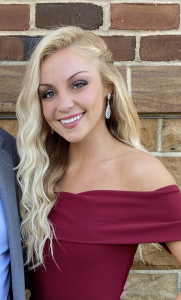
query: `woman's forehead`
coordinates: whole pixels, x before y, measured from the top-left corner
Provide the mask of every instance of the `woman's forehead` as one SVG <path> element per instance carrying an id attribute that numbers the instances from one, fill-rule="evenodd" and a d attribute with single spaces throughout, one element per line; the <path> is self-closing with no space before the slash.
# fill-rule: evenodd
<path id="1" fill-rule="evenodd" d="M 84 71 L 91 72 L 96 70 L 97 68 L 95 64 L 92 59 L 89 58 L 84 54 L 80 52 L 73 48 L 68 48 L 60 50 L 59 50 L 50 56 L 47 57 L 42 61 L 40 69 L 40 77 L 48 76 L 48 74 L 53 73 L 54 73 L 54 75 L 58 73 L 63 75 L 63 76 L 68 78 L 73 74 L 77 72 Z"/>

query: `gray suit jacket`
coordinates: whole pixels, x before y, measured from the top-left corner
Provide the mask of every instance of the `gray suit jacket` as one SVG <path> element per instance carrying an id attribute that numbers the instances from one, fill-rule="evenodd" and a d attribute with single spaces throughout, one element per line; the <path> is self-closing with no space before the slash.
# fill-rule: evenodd
<path id="1" fill-rule="evenodd" d="M 15 160 L 17 156 L 16 150 L 15 139 L 11 135 L 0 128 L 0 195 L 5 216 L 8 234 L 11 262 L 11 277 L 12 295 L 11 299 L 16 300 L 25 300 L 24 272 L 23 263 L 20 234 L 19 229 L 19 222 L 18 205 L 16 192 L 15 175 L 13 169 L 15 166 Z"/>

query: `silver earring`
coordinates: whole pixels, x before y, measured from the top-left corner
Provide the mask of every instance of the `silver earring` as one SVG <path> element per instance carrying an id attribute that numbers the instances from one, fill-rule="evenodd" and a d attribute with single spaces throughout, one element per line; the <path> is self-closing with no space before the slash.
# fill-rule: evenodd
<path id="1" fill-rule="evenodd" d="M 51 134 L 54 134 L 54 131 L 51 127 Z"/>
<path id="2" fill-rule="evenodd" d="M 107 98 L 107 104 L 105 114 L 106 119 L 109 119 L 111 115 L 111 111 L 109 101 L 111 98 L 111 93 L 108 93 Z"/>

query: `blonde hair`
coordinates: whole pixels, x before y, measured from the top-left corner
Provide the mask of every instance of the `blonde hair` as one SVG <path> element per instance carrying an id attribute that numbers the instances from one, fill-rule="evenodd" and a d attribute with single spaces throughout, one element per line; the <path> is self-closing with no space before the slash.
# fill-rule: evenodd
<path id="1" fill-rule="evenodd" d="M 53 253 L 52 239 L 55 234 L 52 224 L 48 221 L 48 215 L 56 200 L 54 189 L 57 182 L 65 172 L 67 161 L 69 143 L 63 138 L 56 133 L 52 135 L 50 127 L 44 118 L 38 92 L 40 69 L 42 60 L 60 50 L 68 47 L 72 47 L 79 51 L 83 52 L 91 59 L 97 60 L 97 66 L 102 77 L 103 82 L 112 84 L 114 88 L 111 109 L 111 117 L 106 122 L 107 128 L 116 139 L 122 141 L 135 148 L 144 150 L 140 142 L 140 136 L 139 119 L 134 106 L 129 96 L 124 82 L 119 72 L 112 63 L 112 55 L 103 39 L 88 31 L 75 27 L 70 26 L 57 29 L 50 33 L 41 40 L 31 57 L 25 76 L 20 95 L 17 104 L 17 115 L 19 122 L 19 129 L 17 137 L 17 143 L 20 159 L 18 174 L 18 180 L 22 191 L 22 195 L 20 205 L 20 211 L 22 219 L 21 228 L 22 237 L 26 250 L 27 255 L 25 264 L 31 264 L 32 269 L 44 263 L 43 251 L 45 243 L 49 240 L 52 257 Z"/>

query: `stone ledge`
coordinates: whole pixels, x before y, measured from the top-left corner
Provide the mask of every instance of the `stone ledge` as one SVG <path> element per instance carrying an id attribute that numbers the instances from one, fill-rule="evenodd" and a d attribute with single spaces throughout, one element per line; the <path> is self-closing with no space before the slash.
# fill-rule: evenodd
<path id="1" fill-rule="evenodd" d="M 0 119 L 0 127 L 7 131 L 8 132 L 15 137 L 16 137 L 18 129 L 18 121 L 13 119 L 8 119 L 10 120 L 5 119 L 5 120 Z"/>
<path id="2" fill-rule="evenodd" d="M 144 147 L 149 151 L 156 151 L 157 147 L 157 119 L 140 119 L 141 127 L 141 141 Z"/>
<path id="3" fill-rule="evenodd" d="M 128 276 L 128 280 L 130 284 L 130 286 L 126 296 L 126 300 L 174 300 L 177 294 L 177 278 L 178 278 L 177 274 L 172 274 L 167 274 L 131 274 Z"/>
<path id="4" fill-rule="evenodd" d="M 23 78 L 25 72 L 26 66 L 15 66 L 11 65 L 13 66 L 0 66 L 0 83 L 1 87 L 0 94 L 0 112 L 13 112 L 15 111 L 15 107 L 21 87 Z"/>
<path id="5" fill-rule="evenodd" d="M 181 171 L 181 157 L 157 157 L 165 166 L 171 174 L 172 174 L 176 181 L 179 188 L 181 189 L 181 181 L 180 177 Z"/>
<path id="6" fill-rule="evenodd" d="M 142 252 L 143 259 L 141 259 L 139 248 L 138 249 L 135 255 L 133 264 L 131 270 L 166 270 L 171 269 L 169 270 L 177 269 L 181 269 L 180 265 L 172 255 L 164 249 L 161 245 L 157 244 L 141 244 Z"/>
<path id="7" fill-rule="evenodd" d="M 131 67 L 132 75 L 132 97 L 137 109 L 139 113 L 161 113 L 159 114 L 168 113 L 181 113 L 181 86 L 180 82 L 181 72 L 181 66 L 153 66 L 149 67 L 145 66 L 141 66 L 139 67 Z"/>
<path id="8" fill-rule="evenodd" d="M 163 151 L 170 151 L 177 152 L 181 151 L 181 119 L 163 119 L 162 128 L 162 147 Z"/>

